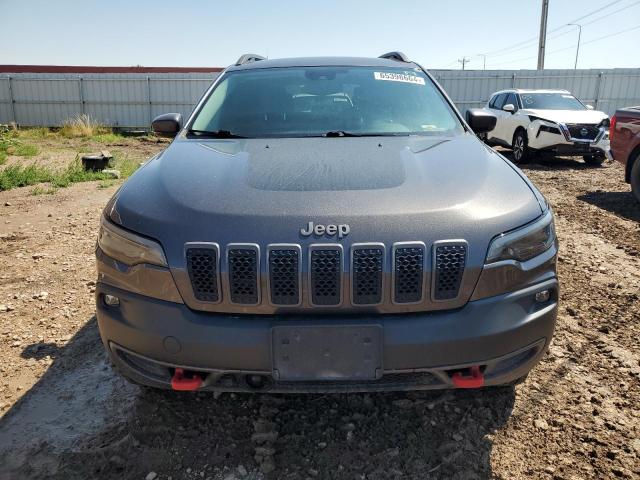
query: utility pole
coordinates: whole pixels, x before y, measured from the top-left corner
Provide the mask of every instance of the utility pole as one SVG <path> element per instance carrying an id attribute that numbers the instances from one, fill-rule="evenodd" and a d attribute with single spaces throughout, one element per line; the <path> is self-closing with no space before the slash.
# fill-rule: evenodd
<path id="1" fill-rule="evenodd" d="M 582 25 L 579 24 L 569 23 L 568 26 L 576 26 L 579 28 L 578 41 L 577 45 L 575 61 L 574 66 L 574 70 L 577 69 L 578 58 L 580 45 L 581 37 L 581 33 Z"/>
<path id="2" fill-rule="evenodd" d="M 486 56 L 488 55 L 484 54 L 479 54 L 477 55 L 483 57 L 483 70 L 486 70 Z"/>
<path id="3" fill-rule="evenodd" d="M 470 62 L 470 59 L 466 57 L 464 57 L 461 59 L 456 60 L 462 65 L 462 70 L 465 70 L 465 65 Z"/>
<path id="4" fill-rule="evenodd" d="M 539 39 L 538 60 L 537 65 L 537 69 L 541 70 L 544 69 L 544 65 L 546 44 L 547 22 L 548 14 L 548 10 L 549 0 L 542 0 L 542 5 L 541 18 Z"/>

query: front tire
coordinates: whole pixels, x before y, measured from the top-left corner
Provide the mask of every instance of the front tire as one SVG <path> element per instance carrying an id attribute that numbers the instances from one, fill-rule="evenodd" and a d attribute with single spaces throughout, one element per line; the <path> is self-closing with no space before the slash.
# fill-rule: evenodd
<path id="1" fill-rule="evenodd" d="M 528 164 L 531 160 L 531 153 L 528 146 L 528 142 L 526 134 L 523 130 L 518 130 L 514 135 L 512 146 L 513 157 L 515 162 L 519 164 Z"/>
<path id="2" fill-rule="evenodd" d="M 583 158 L 584 162 L 589 165 L 594 166 L 600 166 L 604 163 L 605 157 L 601 155 L 584 155 Z"/>
<path id="3" fill-rule="evenodd" d="M 637 201 L 640 202 L 640 152 L 635 157 L 635 160 L 631 172 L 630 180 L 632 191 Z"/>

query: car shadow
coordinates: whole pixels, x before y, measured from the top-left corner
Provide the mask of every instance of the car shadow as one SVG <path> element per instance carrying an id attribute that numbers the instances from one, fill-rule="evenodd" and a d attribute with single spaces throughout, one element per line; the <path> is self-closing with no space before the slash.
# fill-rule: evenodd
<path id="1" fill-rule="evenodd" d="M 92 317 L 83 326 L 63 347 L 53 343 L 38 342 L 25 347 L 21 353 L 22 358 L 51 363 L 39 380 L 0 418 L 0 479 L 31 478 L 63 478 L 58 474 L 63 453 L 78 448 L 86 438 L 100 433 L 107 422 L 118 424 L 126 417 L 126 407 L 134 403 L 137 389 L 113 374 L 111 367 L 107 364 L 98 332 L 96 318 Z"/>
<path id="2" fill-rule="evenodd" d="M 71 340 L 52 354 L 53 362 L 43 376 L 0 420 L 0 479 L 17 478 L 144 478 L 153 471 L 165 478 L 233 478 L 232 472 L 239 478 L 349 478 L 491 478 L 492 433 L 504 427 L 513 412 L 516 394 L 513 388 L 398 393 L 307 395 L 223 394 L 162 391 L 136 387 L 125 382 L 106 362 L 95 319 L 91 318 Z M 22 354 L 30 358 L 53 347 L 29 345 Z"/>
<path id="3" fill-rule="evenodd" d="M 640 223 L 640 205 L 631 191 L 621 192 L 594 191 L 578 196 L 578 200 L 580 200 L 608 211 L 626 219 Z"/>

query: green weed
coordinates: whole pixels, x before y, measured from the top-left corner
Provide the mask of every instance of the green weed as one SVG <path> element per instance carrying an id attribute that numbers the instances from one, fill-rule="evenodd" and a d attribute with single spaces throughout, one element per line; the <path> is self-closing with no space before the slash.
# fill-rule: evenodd
<path id="1" fill-rule="evenodd" d="M 14 155 L 26 157 L 31 157 L 36 155 L 40 152 L 38 146 L 27 144 L 20 143 L 14 147 L 12 152 Z"/>
<path id="2" fill-rule="evenodd" d="M 115 180 L 104 180 L 99 183 L 97 187 L 99 189 L 107 189 L 113 186 L 116 182 Z"/>
<path id="3" fill-rule="evenodd" d="M 14 155 L 28 157 L 36 156 L 39 152 L 38 146 L 23 143 L 18 139 L 19 135 L 18 130 L 11 129 L 0 132 L 0 154 L 2 154 L 2 158 L 6 158 L 7 155 Z"/>
<path id="4" fill-rule="evenodd" d="M 31 190 L 31 195 L 37 196 L 40 195 L 45 195 L 45 194 L 49 195 L 54 194 L 57 192 L 57 188 L 53 187 L 51 187 L 45 188 L 38 185 Z"/>
<path id="5" fill-rule="evenodd" d="M 51 171 L 36 164 L 26 166 L 16 165 L 11 165 L 5 168 L 0 171 L 0 191 L 18 187 L 22 187 L 52 181 L 54 176 Z"/>
<path id="6" fill-rule="evenodd" d="M 20 138 L 41 139 L 57 135 L 47 127 L 35 127 L 33 128 L 22 128 L 18 130 L 18 135 Z"/>
<path id="7" fill-rule="evenodd" d="M 41 183 L 50 183 L 53 188 L 63 188 L 75 183 L 100 180 L 105 181 L 112 179 L 100 171 L 88 171 L 84 169 L 78 157 L 62 171 L 54 171 L 47 167 L 41 166 L 35 163 L 27 166 L 17 165 L 12 165 L 0 170 L 0 191 L 20 187 L 35 185 Z M 138 166 L 136 162 L 126 159 L 120 160 L 116 159 L 113 166 L 121 172 L 121 178 L 126 178 L 132 174 Z"/>
<path id="8" fill-rule="evenodd" d="M 107 144 L 120 143 L 124 140 L 124 136 L 116 133 L 108 133 L 98 134 L 91 137 L 91 139 L 97 142 Z"/>

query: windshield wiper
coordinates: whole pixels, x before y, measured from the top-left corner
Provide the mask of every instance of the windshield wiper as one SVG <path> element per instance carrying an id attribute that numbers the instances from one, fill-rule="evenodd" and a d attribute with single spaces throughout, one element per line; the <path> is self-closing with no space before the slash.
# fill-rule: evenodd
<path id="1" fill-rule="evenodd" d="M 187 134 L 192 134 L 205 137 L 226 139 L 231 138 L 247 138 L 247 137 L 234 134 L 228 130 L 220 130 L 212 131 L 204 130 L 190 129 Z"/>
<path id="2" fill-rule="evenodd" d="M 323 137 L 372 137 L 395 136 L 407 136 L 413 134 L 410 132 L 380 132 L 360 133 L 356 133 L 347 131 L 339 130 L 334 131 L 329 131 L 320 135 Z"/>
<path id="3" fill-rule="evenodd" d="M 365 134 L 360 134 L 346 131 L 342 130 L 336 130 L 332 131 L 329 131 L 322 134 L 323 137 L 353 137 L 368 136 Z"/>

